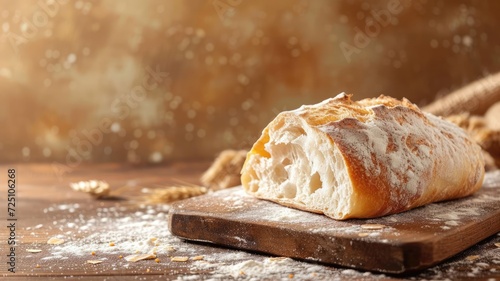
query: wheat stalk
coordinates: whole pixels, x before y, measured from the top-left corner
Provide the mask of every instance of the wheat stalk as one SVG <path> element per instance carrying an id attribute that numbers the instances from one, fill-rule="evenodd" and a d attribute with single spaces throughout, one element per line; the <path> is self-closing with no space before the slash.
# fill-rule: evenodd
<path id="1" fill-rule="evenodd" d="M 477 115 L 481 115 L 485 113 L 491 105 L 500 100 L 500 72 L 492 75 L 487 76 L 453 92 L 439 99 L 424 107 L 423 108 L 424 111 L 437 115 L 444 116 L 466 112 Z"/>
<path id="2" fill-rule="evenodd" d="M 207 187 L 193 185 L 191 186 L 171 186 L 163 188 L 157 188 L 152 191 L 147 197 L 147 201 L 150 203 L 168 203 L 196 196 L 199 196 L 207 193 L 208 191 Z"/>
<path id="3" fill-rule="evenodd" d="M 242 168 L 246 158 L 247 150 L 226 150 L 221 152 L 219 156 L 215 160 L 209 169 L 203 174 L 201 178 L 201 182 L 212 190 L 217 190 L 239 185 L 241 184 L 240 176 L 240 172 Z"/>

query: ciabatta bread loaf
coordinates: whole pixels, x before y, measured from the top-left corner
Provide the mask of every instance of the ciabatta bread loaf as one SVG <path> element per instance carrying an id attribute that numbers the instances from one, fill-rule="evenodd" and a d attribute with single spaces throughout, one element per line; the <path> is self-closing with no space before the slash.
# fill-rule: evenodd
<path id="1" fill-rule="evenodd" d="M 484 163 L 480 147 L 461 129 L 455 125 L 431 114 L 422 112 L 418 107 L 405 99 L 401 101 L 386 96 L 354 102 L 349 95 L 341 94 L 336 97 L 311 106 L 303 106 L 296 110 L 280 113 L 264 130 L 260 138 L 249 152 L 242 170 L 242 184 L 247 192 L 259 198 L 270 200 L 291 207 L 324 214 L 335 219 L 360 218 L 370 218 L 402 212 L 428 203 L 458 198 L 470 195 L 481 187 L 484 175 Z"/>

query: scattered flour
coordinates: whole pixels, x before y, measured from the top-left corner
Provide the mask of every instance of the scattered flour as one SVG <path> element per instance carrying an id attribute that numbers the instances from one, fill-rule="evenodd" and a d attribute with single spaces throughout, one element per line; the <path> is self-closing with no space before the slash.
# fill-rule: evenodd
<path id="1" fill-rule="evenodd" d="M 119 213 L 120 209 L 114 208 L 97 208 L 96 215 L 87 218 L 80 215 L 73 219 L 63 219 L 54 221 L 53 226 L 59 230 L 62 234 L 57 236 L 64 239 L 65 243 L 55 246 L 51 248 L 50 256 L 45 256 L 42 260 L 58 259 L 77 256 L 87 256 L 92 252 L 100 254 L 122 254 L 126 255 L 136 253 L 147 253 L 154 250 L 160 253 L 166 253 L 168 244 L 180 241 L 171 235 L 166 226 L 168 209 L 164 209 L 164 207 L 157 208 L 150 206 L 143 206 L 142 210 L 124 217 Z M 47 212 L 66 211 L 76 206 L 65 205 L 47 208 Z M 34 229 L 44 229 L 38 226 Z M 99 232 L 94 231 L 99 228 Z M 111 242 L 113 246 L 109 246 Z M 28 227 L 27 230 L 32 228 Z"/>
<path id="2" fill-rule="evenodd" d="M 52 205 L 43 212 L 55 218 L 53 222 L 25 227 L 33 238 L 40 237 L 49 229 L 60 233 L 57 237 L 66 240 L 62 245 L 44 245 L 44 250 L 39 253 L 26 255 L 24 259 L 45 265 L 56 273 L 63 269 L 54 265 L 57 261 L 66 260 L 65 265 L 71 260 L 96 259 L 104 261 L 93 269 L 103 272 L 125 269 L 140 272 L 150 268 L 163 272 L 172 266 L 169 262 L 169 257 L 173 255 L 191 257 L 202 255 L 204 259 L 196 261 L 192 260 L 175 265 L 186 270 L 185 275 L 179 276 L 177 280 L 267 280 L 308 280 L 381 279 L 388 280 L 392 278 L 385 275 L 298 261 L 288 258 L 271 258 L 267 256 L 197 244 L 187 243 L 171 235 L 167 228 L 168 205 L 145 206 L 119 206 L 104 208 L 96 208 L 94 213 L 89 215 L 66 215 L 72 211 L 77 211 L 81 206 L 77 204 Z M 408 278 L 418 280 L 423 280 L 473 278 L 479 276 L 497 276 L 500 272 L 500 248 L 493 245 L 500 242 L 500 234 L 484 242 L 440 265 Z M 235 204 L 245 219 L 265 218 L 274 222 L 301 224 L 313 222 L 325 222 L 324 216 L 309 213 L 276 205 L 272 212 L 266 209 L 256 213 L 246 212 L 247 205 L 246 194 L 240 194 L 226 197 L 225 204 Z M 473 204 L 452 205 L 458 202 L 451 202 L 430 205 L 413 211 L 417 217 L 432 214 L 429 218 L 429 222 L 436 222 L 441 229 L 447 230 L 460 224 L 461 219 L 473 219 L 482 211 Z M 386 225 L 384 229 L 365 231 L 358 225 L 331 221 L 333 225 L 327 225 L 313 231 L 320 232 L 340 231 L 349 234 L 367 231 L 372 239 L 379 239 L 383 244 L 388 242 L 386 234 L 397 233 L 397 228 L 391 226 L 407 221 L 404 213 L 370 221 L 368 223 L 380 223 Z M 139 253 L 149 253 L 155 251 L 162 262 L 157 263 L 153 260 L 130 263 L 116 257 Z M 481 193 L 476 199 L 487 200 L 500 200 L 496 197 Z M 74 263 L 73 269 L 82 268 L 82 263 Z M 467 256 L 478 256 L 477 260 L 468 260 Z M 96 252 L 96 257 L 91 256 L 91 252 Z M 38 248 L 37 244 L 28 246 Z M 259 208 L 260 200 L 255 207 Z"/>

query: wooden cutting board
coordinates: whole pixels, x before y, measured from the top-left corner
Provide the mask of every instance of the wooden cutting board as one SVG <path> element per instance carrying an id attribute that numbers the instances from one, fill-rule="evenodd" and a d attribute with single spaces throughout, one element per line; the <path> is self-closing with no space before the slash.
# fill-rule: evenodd
<path id="1" fill-rule="evenodd" d="M 189 240 L 209 242 L 236 248 L 324 263 L 344 266 L 358 269 L 390 273 L 403 273 L 423 269 L 436 264 L 462 251 L 480 241 L 500 231 L 500 171 L 487 174 L 482 189 L 468 198 L 433 204 L 403 213 L 376 219 L 360 220 L 336 221 L 325 216 L 284 207 L 274 203 L 257 199 L 245 194 L 241 187 L 237 187 L 182 201 L 174 204 L 169 214 L 169 228 L 173 235 Z M 378 227 L 370 224 L 381 224 L 383 228 Z"/>

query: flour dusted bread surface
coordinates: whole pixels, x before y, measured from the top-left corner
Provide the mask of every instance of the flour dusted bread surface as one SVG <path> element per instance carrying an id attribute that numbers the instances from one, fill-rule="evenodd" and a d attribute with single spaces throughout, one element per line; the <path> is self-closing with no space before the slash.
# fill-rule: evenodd
<path id="1" fill-rule="evenodd" d="M 469 138 L 464 131 L 451 123 L 433 115 L 420 111 L 418 107 L 405 99 L 401 101 L 386 96 L 354 102 L 349 95 L 341 94 L 334 98 L 326 100 L 318 104 L 280 113 L 264 130 L 260 138 L 249 152 L 242 170 L 242 184 L 247 192 L 259 198 L 270 200 L 280 204 L 326 215 L 335 219 L 360 218 L 371 218 L 404 211 L 433 202 L 463 197 L 471 194 L 481 187 L 484 175 L 484 164 L 480 147 Z"/>

